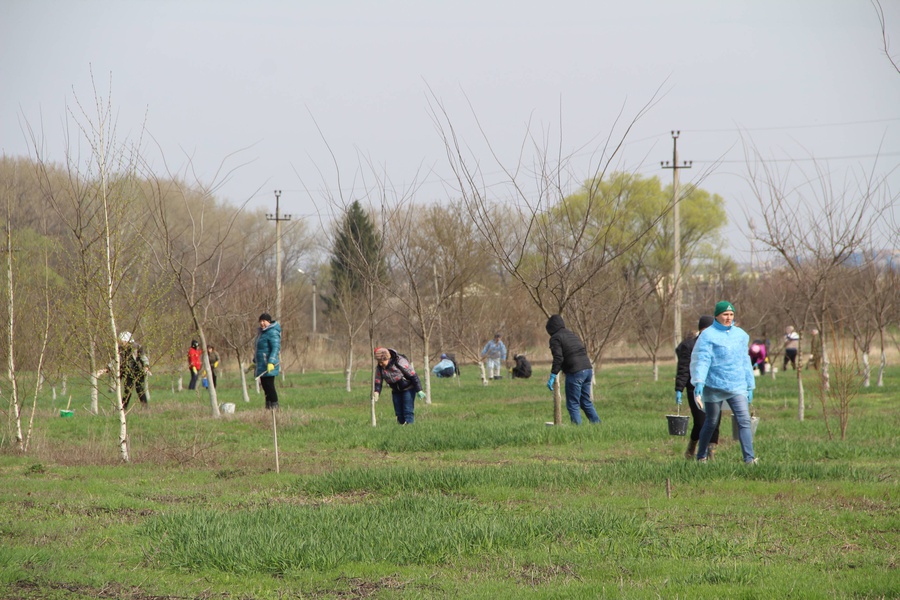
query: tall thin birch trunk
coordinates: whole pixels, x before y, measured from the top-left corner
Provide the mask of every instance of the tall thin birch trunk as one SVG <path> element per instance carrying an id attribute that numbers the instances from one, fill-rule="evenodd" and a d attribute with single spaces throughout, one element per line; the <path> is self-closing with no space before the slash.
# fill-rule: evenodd
<path id="1" fill-rule="evenodd" d="M 8 313 L 8 376 L 11 386 L 11 397 L 12 409 L 15 426 L 15 438 L 20 451 L 24 451 L 24 442 L 21 424 L 21 412 L 16 369 L 14 355 L 14 326 L 15 322 L 14 315 L 14 297 L 12 241 L 10 226 L 10 206 L 7 198 L 7 225 L 6 229 L 7 245 L 7 253 Z"/>
<path id="2" fill-rule="evenodd" d="M 105 129 L 104 118 L 101 113 L 99 123 L 96 129 L 97 143 L 95 148 L 100 174 L 100 193 L 103 205 L 105 265 L 106 277 L 106 291 L 105 300 L 109 319 L 110 331 L 112 335 L 112 348 L 114 359 L 116 390 L 116 402 L 119 418 L 119 440 L 120 456 L 123 462 L 130 462 L 128 447 L 127 428 L 127 417 L 123 402 L 123 382 L 121 376 L 121 358 L 118 346 L 118 333 L 113 302 L 114 296 L 114 277 L 113 266 L 112 229 L 110 223 L 110 201 L 108 189 L 108 173 L 105 150 Z"/>
<path id="3" fill-rule="evenodd" d="M 37 371 L 37 376 L 39 382 L 43 376 L 43 368 L 49 339 L 50 325 L 50 306 L 49 283 L 49 260 L 45 251 L 45 262 L 44 266 L 45 282 L 45 325 L 42 340 Z M 26 434 L 23 446 L 23 452 L 27 452 L 30 440 L 32 436 L 38 396 L 41 387 L 36 386 L 34 392 L 27 434 Z"/>

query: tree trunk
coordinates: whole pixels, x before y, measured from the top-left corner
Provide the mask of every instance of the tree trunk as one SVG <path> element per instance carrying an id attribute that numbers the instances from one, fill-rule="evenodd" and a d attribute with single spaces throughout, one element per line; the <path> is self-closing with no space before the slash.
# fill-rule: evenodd
<path id="1" fill-rule="evenodd" d="M 376 428 L 377 424 L 376 409 L 376 405 L 374 393 L 374 389 L 372 389 L 372 393 L 370 395 L 370 412 L 371 426 Z"/>
<path id="2" fill-rule="evenodd" d="M 7 307 L 8 317 L 8 337 L 7 341 L 8 359 L 8 376 L 11 386 L 11 399 L 15 430 L 15 438 L 20 451 L 24 451 L 24 443 L 21 424 L 21 414 L 15 362 L 14 357 L 14 322 L 14 296 L 11 231 L 9 224 L 10 210 L 8 198 L 7 201 L 7 225 L 6 229 L 7 245 L 7 263 L 8 303 Z"/>
<path id="3" fill-rule="evenodd" d="M 345 382 L 346 392 L 352 392 L 351 382 L 352 378 L 353 358 L 353 345 L 351 340 L 348 346 L 346 361 L 345 378 Z"/>
<path id="4" fill-rule="evenodd" d="M 560 379 L 558 376 L 554 383 L 553 399 L 554 405 L 554 425 L 562 425 L 562 413 L 561 384 Z"/>
<path id="5" fill-rule="evenodd" d="M 870 387 L 871 383 L 871 367 L 869 361 L 869 353 L 866 349 L 862 352 L 863 372 L 863 387 Z"/>
<path id="6" fill-rule="evenodd" d="M 432 403 L 431 392 L 431 383 L 429 357 L 429 336 L 424 334 L 423 339 L 424 358 L 423 362 L 424 366 L 423 373 L 425 379 L 426 405 L 430 405 Z"/>
<path id="7" fill-rule="evenodd" d="M 250 403 L 250 398 L 247 385 L 246 370 L 245 370 L 242 358 L 240 351 L 237 351 L 237 359 L 240 376 L 242 397 L 245 403 Z"/>
<path id="8" fill-rule="evenodd" d="M 90 375 L 89 379 L 90 391 L 90 407 L 91 414 L 97 415 L 99 412 L 99 376 L 102 371 L 93 370 Z"/>
<path id="9" fill-rule="evenodd" d="M 203 328 L 198 324 L 198 332 L 203 349 L 202 354 L 202 363 L 207 375 L 208 388 L 210 400 L 210 407 L 214 418 L 220 418 L 221 414 L 218 403 L 217 392 L 213 383 L 212 368 L 209 361 L 208 346 Z"/>
<path id="10" fill-rule="evenodd" d="M 96 343 L 91 335 L 89 342 L 89 352 L 90 374 L 89 380 L 90 394 L 90 413 L 96 415 L 99 413 L 99 371 L 97 367 L 96 348 Z"/>

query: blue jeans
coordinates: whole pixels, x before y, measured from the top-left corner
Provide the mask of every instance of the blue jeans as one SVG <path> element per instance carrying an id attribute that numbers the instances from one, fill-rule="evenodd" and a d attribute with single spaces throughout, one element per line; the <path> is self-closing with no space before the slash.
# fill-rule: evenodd
<path id="1" fill-rule="evenodd" d="M 748 399 L 743 394 L 728 398 L 727 402 L 735 416 L 739 429 L 739 436 L 744 462 L 751 462 L 754 458 L 754 453 Z M 722 402 L 704 402 L 704 410 L 707 415 L 700 433 L 697 455 L 698 460 L 706 458 L 711 437 L 719 422 L 721 414 Z"/>
<path id="2" fill-rule="evenodd" d="M 592 369 L 586 369 L 572 374 L 566 374 L 565 381 L 566 406 L 573 424 L 580 425 L 582 421 L 580 410 L 583 409 L 590 423 L 600 423 L 600 419 L 591 400 Z"/>
<path id="3" fill-rule="evenodd" d="M 392 390 L 392 398 L 395 412 L 398 424 L 413 424 L 414 420 L 414 404 L 416 393 L 412 388 L 402 391 Z"/>

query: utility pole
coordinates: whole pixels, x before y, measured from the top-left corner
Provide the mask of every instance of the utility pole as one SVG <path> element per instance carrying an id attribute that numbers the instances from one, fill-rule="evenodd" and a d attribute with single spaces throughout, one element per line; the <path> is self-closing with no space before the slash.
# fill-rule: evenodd
<path id="1" fill-rule="evenodd" d="M 681 132 L 672 130 L 671 134 L 673 139 L 673 159 L 670 166 L 669 161 L 661 162 L 661 168 L 673 169 L 673 196 L 674 246 L 673 286 L 674 306 L 674 346 L 678 345 L 682 337 L 682 326 L 681 261 L 680 217 L 679 204 L 680 200 L 679 193 L 679 169 L 691 168 L 692 161 L 684 161 L 680 166 L 678 161 L 677 140 Z"/>
<path id="2" fill-rule="evenodd" d="M 275 214 L 266 214 L 266 220 L 275 221 L 276 229 L 276 305 L 274 318 L 280 322 L 282 316 L 281 312 L 282 300 L 282 259 L 281 242 L 282 238 L 281 231 L 281 221 L 291 221 L 291 215 L 280 215 L 280 200 L 281 190 L 275 190 L 276 205 Z"/>

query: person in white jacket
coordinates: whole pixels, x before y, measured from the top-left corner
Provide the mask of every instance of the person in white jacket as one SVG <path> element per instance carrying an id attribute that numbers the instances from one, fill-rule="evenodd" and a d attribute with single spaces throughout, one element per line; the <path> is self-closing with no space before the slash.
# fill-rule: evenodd
<path id="1" fill-rule="evenodd" d="M 506 361 L 507 355 L 507 349 L 501 338 L 501 333 L 496 333 L 493 339 L 488 341 L 485 345 L 481 353 L 482 358 L 485 358 L 488 379 L 502 379 L 501 370 L 501 361 Z"/>
<path id="2" fill-rule="evenodd" d="M 757 460 L 754 454 L 749 405 L 752 401 L 755 381 L 748 351 L 749 335 L 742 329 L 734 324 L 734 307 L 729 301 L 719 301 L 714 308 L 715 322 L 702 332 L 697 339 L 691 356 L 690 372 L 695 391 L 695 401 L 707 415 L 701 432 L 696 456 L 698 461 L 705 463 L 712 434 L 719 421 L 723 402 L 727 402 L 735 416 L 739 429 L 739 437 L 745 464 L 755 464 Z"/>

